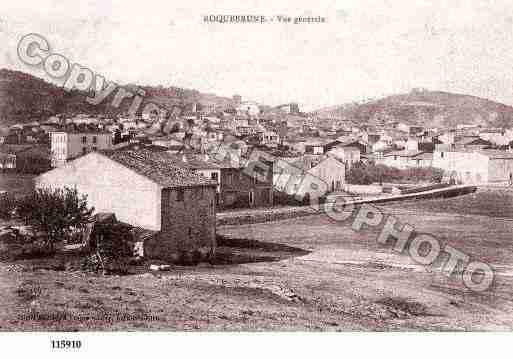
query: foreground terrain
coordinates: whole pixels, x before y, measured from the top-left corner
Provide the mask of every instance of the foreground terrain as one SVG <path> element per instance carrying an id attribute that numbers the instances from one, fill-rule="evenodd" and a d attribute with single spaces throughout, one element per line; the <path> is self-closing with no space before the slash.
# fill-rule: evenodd
<path id="1" fill-rule="evenodd" d="M 513 330 L 513 289 L 511 277 L 513 273 L 511 226 L 506 210 L 493 209 L 494 204 L 482 202 L 495 198 L 511 203 L 511 198 L 488 191 L 481 192 L 453 199 L 395 204 L 380 207 L 384 212 L 393 213 L 401 222 L 413 225 L 417 231 L 431 233 L 444 244 L 449 244 L 476 259 L 490 263 L 496 270 L 496 280 L 491 290 L 481 294 L 466 289 L 458 276 L 447 278 L 435 267 L 424 267 L 414 263 L 406 255 L 393 252 L 389 246 L 376 243 L 379 228 L 367 228 L 357 233 L 351 229 L 351 220 L 336 222 L 322 215 L 318 215 L 266 223 L 219 227 L 217 232 L 229 239 L 221 240 L 220 261 L 217 265 L 204 264 L 194 267 L 174 267 L 168 272 L 149 273 L 144 266 L 136 269 L 134 274 L 122 276 L 99 276 L 83 273 L 67 266 L 65 257 L 0 262 L 0 330 L 330 330 Z M 469 204 L 482 203 L 482 210 L 469 209 Z"/>

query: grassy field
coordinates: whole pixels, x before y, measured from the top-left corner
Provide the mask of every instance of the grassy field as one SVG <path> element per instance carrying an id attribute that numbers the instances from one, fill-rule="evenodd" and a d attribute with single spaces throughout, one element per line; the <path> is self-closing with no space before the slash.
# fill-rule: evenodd
<path id="1" fill-rule="evenodd" d="M 434 267 L 423 267 L 414 263 L 407 256 L 394 253 L 389 246 L 376 243 L 379 228 L 368 228 L 356 233 L 350 227 L 350 221 L 336 222 L 321 215 L 258 224 L 219 227 L 219 234 L 240 240 L 223 242 L 220 251 L 223 264 L 192 267 L 174 267 L 168 272 L 150 273 L 143 267 L 134 269 L 134 274 L 125 276 L 99 276 L 83 273 L 68 265 L 73 260 L 62 255 L 52 259 L 24 260 L 0 263 L 0 325 L 2 330 L 327 330 L 511 330 L 513 326 L 513 284 L 510 275 L 513 271 L 511 232 L 511 223 L 498 209 L 487 216 L 484 209 L 470 215 L 469 203 L 481 203 L 483 194 L 489 198 L 500 198 L 494 194 L 482 193 L 449 200 L 451 208 L 443 200 L 383 206 L 383 210 L 394 214 L 401 222 L 413 225 L 417 231 L 434 234 L 444 244 L 450 244 L 473 258 L 491 263 L 498 271 L 493 289 L 480 295 L 466 289 L 457 276 L 446 278 Z"/>
<path id="2" fill-rule="evenodd" d="M 444 199 L 428 200 L 420 202 L 411 201 L 391 203 L 386 206 L 389 208 L 399 208 L 432 212 L 439 213 L 453 213 L 465 215 L 480 215 L 489 217 L 508 218 L 513 218 L 513 189 L 505 188 L 497 188 L 491 189 L 483 188 L 472 194 L 459 197 Z"/>

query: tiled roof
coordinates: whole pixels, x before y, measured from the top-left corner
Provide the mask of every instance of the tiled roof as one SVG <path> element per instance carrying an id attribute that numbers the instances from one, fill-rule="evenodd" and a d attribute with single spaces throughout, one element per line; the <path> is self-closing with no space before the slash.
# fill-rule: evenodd
<path id="1" fill-rule="evenodd" d="M 202 158 L 202 155 L 194 154 L 177 154 L 175 155 L 171 154 L 167 154 L 167 156 L 173 164 L 177 163 L 176 164 L 181 167 L 191 169 L 217 169 L 222 168 L 218 164 L 213 161 Z"/>
<path id="2" fill-rule="evenodd" d="M 55 133 L 63 133 L 79 135 L 93 134 L 98 135 L 107 135 L 111 136 L 112 134 L 111 132 L 98 129 L 75 129 L 64 128 L 60 129 L 57 129 L 53 131 L 49 131 Z"/>
<path id="3" fill-rule="evenodd" d="M 223 160 L 218 160 L 212 156 L 206 156 L 203 154 L 192 153 L 174 154 L 167 153 L 166 155 L 175 163 L 182 167 L 192 169 L 210 169 L 233 168 L 240 168 L 240 166 L 236 165 L 227 159 Z"/>
<path id="4" fill-rule="evenodd" d="M 490 142 L 480 138 L 477 136 L 470 136 L 468 137 L 464 137 L 458 140 L 455 144 L 458 145 L 469 145 L 474 143 L 472 142 L 477 142 L 475 143 L 479 145 L 483 144 L 482 145 L 490 144 Z"/>
<path id="5" fill-rule="evenodd" d="M 168 154 L 164 152 L 155 152 L 143 150 L 135 151 L 129 150 L 127 151 L 100 151 L 100 153 L 143 176 L 144 176 L 165 188 L 193 187 L 198 186 L 217 186 L 217 182 L 211 180 L 184 167 L 177 163 L 171 161 Z"/>
<path id="6" fill-rule="evenodd" d="M 42 156 L 50 156 L 50 149 L 48 146 L 35 144 L 26 144 L 18 145 L 2 144 L 0 147 L 0 152 L 10 154 L 29 153 L 38 154 Z"/>

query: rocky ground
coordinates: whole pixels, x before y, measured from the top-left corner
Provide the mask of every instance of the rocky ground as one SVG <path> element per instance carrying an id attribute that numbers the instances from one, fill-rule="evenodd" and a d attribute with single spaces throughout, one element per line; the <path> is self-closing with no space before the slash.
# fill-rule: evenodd
<path id="1" fill-rule="evenodd" d="M 459 276 L 445 277 L 437 267 L 425 267 L 413 262 L 407 255 L 394 253 L 389 246 L 377 243 L 378 227 L 355 232 L 351 228 L 351 221 L 337 222 L 322 215 L 294 218 L 264 223 L 220 226 L 217 231 L 226 238 L 221 241 L 219 261 L 216 265 L 204 264 L 193 267 L 171 267 L 169 271 L 148 272 L 149 262 L 133 269 L 133 274 L 121 276 L 103 276 L 84 273 L 78 270 L 72 252 L 54 257 L 0 262 L 0 325 L 2 330 L 334 330 L 507 330 L 513 329 L 512 280 L 513 269 L 510 219 L 503 216 L 468 213 L 467 204 L 484 200 L 477 194 L 449 200 L 452 213 L 446 213 L 447 203 L 443 200 L 382 206 L 383 211 L 394 214 L 401 222 L 411 224 L 417 231 L 431 233 L 444 244 L 449 244 L 475 258 L 490 263 L 496 270 L 496 280 L 491 290 L 480 294 L 465 288 Z"/>

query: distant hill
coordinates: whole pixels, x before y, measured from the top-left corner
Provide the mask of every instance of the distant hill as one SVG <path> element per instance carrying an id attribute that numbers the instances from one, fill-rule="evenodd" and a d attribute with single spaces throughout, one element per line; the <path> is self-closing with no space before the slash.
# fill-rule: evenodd
<path id="1" fill-rule="evenodd" d="M 394 95 L 360 104 L 355 103 L 320 109 L 312 113 L 321 118 L 334 118 L 350 120 L 359 123 L 374 124 L 391 120 L 395 120 L 413 125 L 417 124 L 432 127 L 454 127 L 459 124 L 473 124 L 497 127 L 511 127 L 513 123 L 513 107 L 489 100 L 473 96 L 436 91 L 420 90 L 411 90 L 411 93 Z"/>
<path id="2" fill-rule="evenodd" d="M 26 73 L 4 69 L 0 69 L 0 125 L 29 122 L 33 120 L 43 120 L 57 113 L 61 113 L 69 116 L 81 113 L 92 115 L 100 114 L 110 116 L 126 113 L 131 103 L 131 99 L 124 100 L 119 108 L 114 108 L 111 104 L 115 91 L 100 104 L 96 106 L 89 104 L 86 100 L 87 94 L 79 91 L 65 92 L 62 88 Z M 156 86 L 158 87 L 127 85 L 127 88 L 141 88 L 146 92 L 144 100 L 153 102 L 170 110 L 174 104 L 185 109 L 189 108 L 193 102 L 199 103 L 205 106 L 214 104 L 223 107 L 230 106 L 232 102 L 231 98 L 222 97 L 211 94 L 204 94 L 194 90 L 171 87 Z"/>

